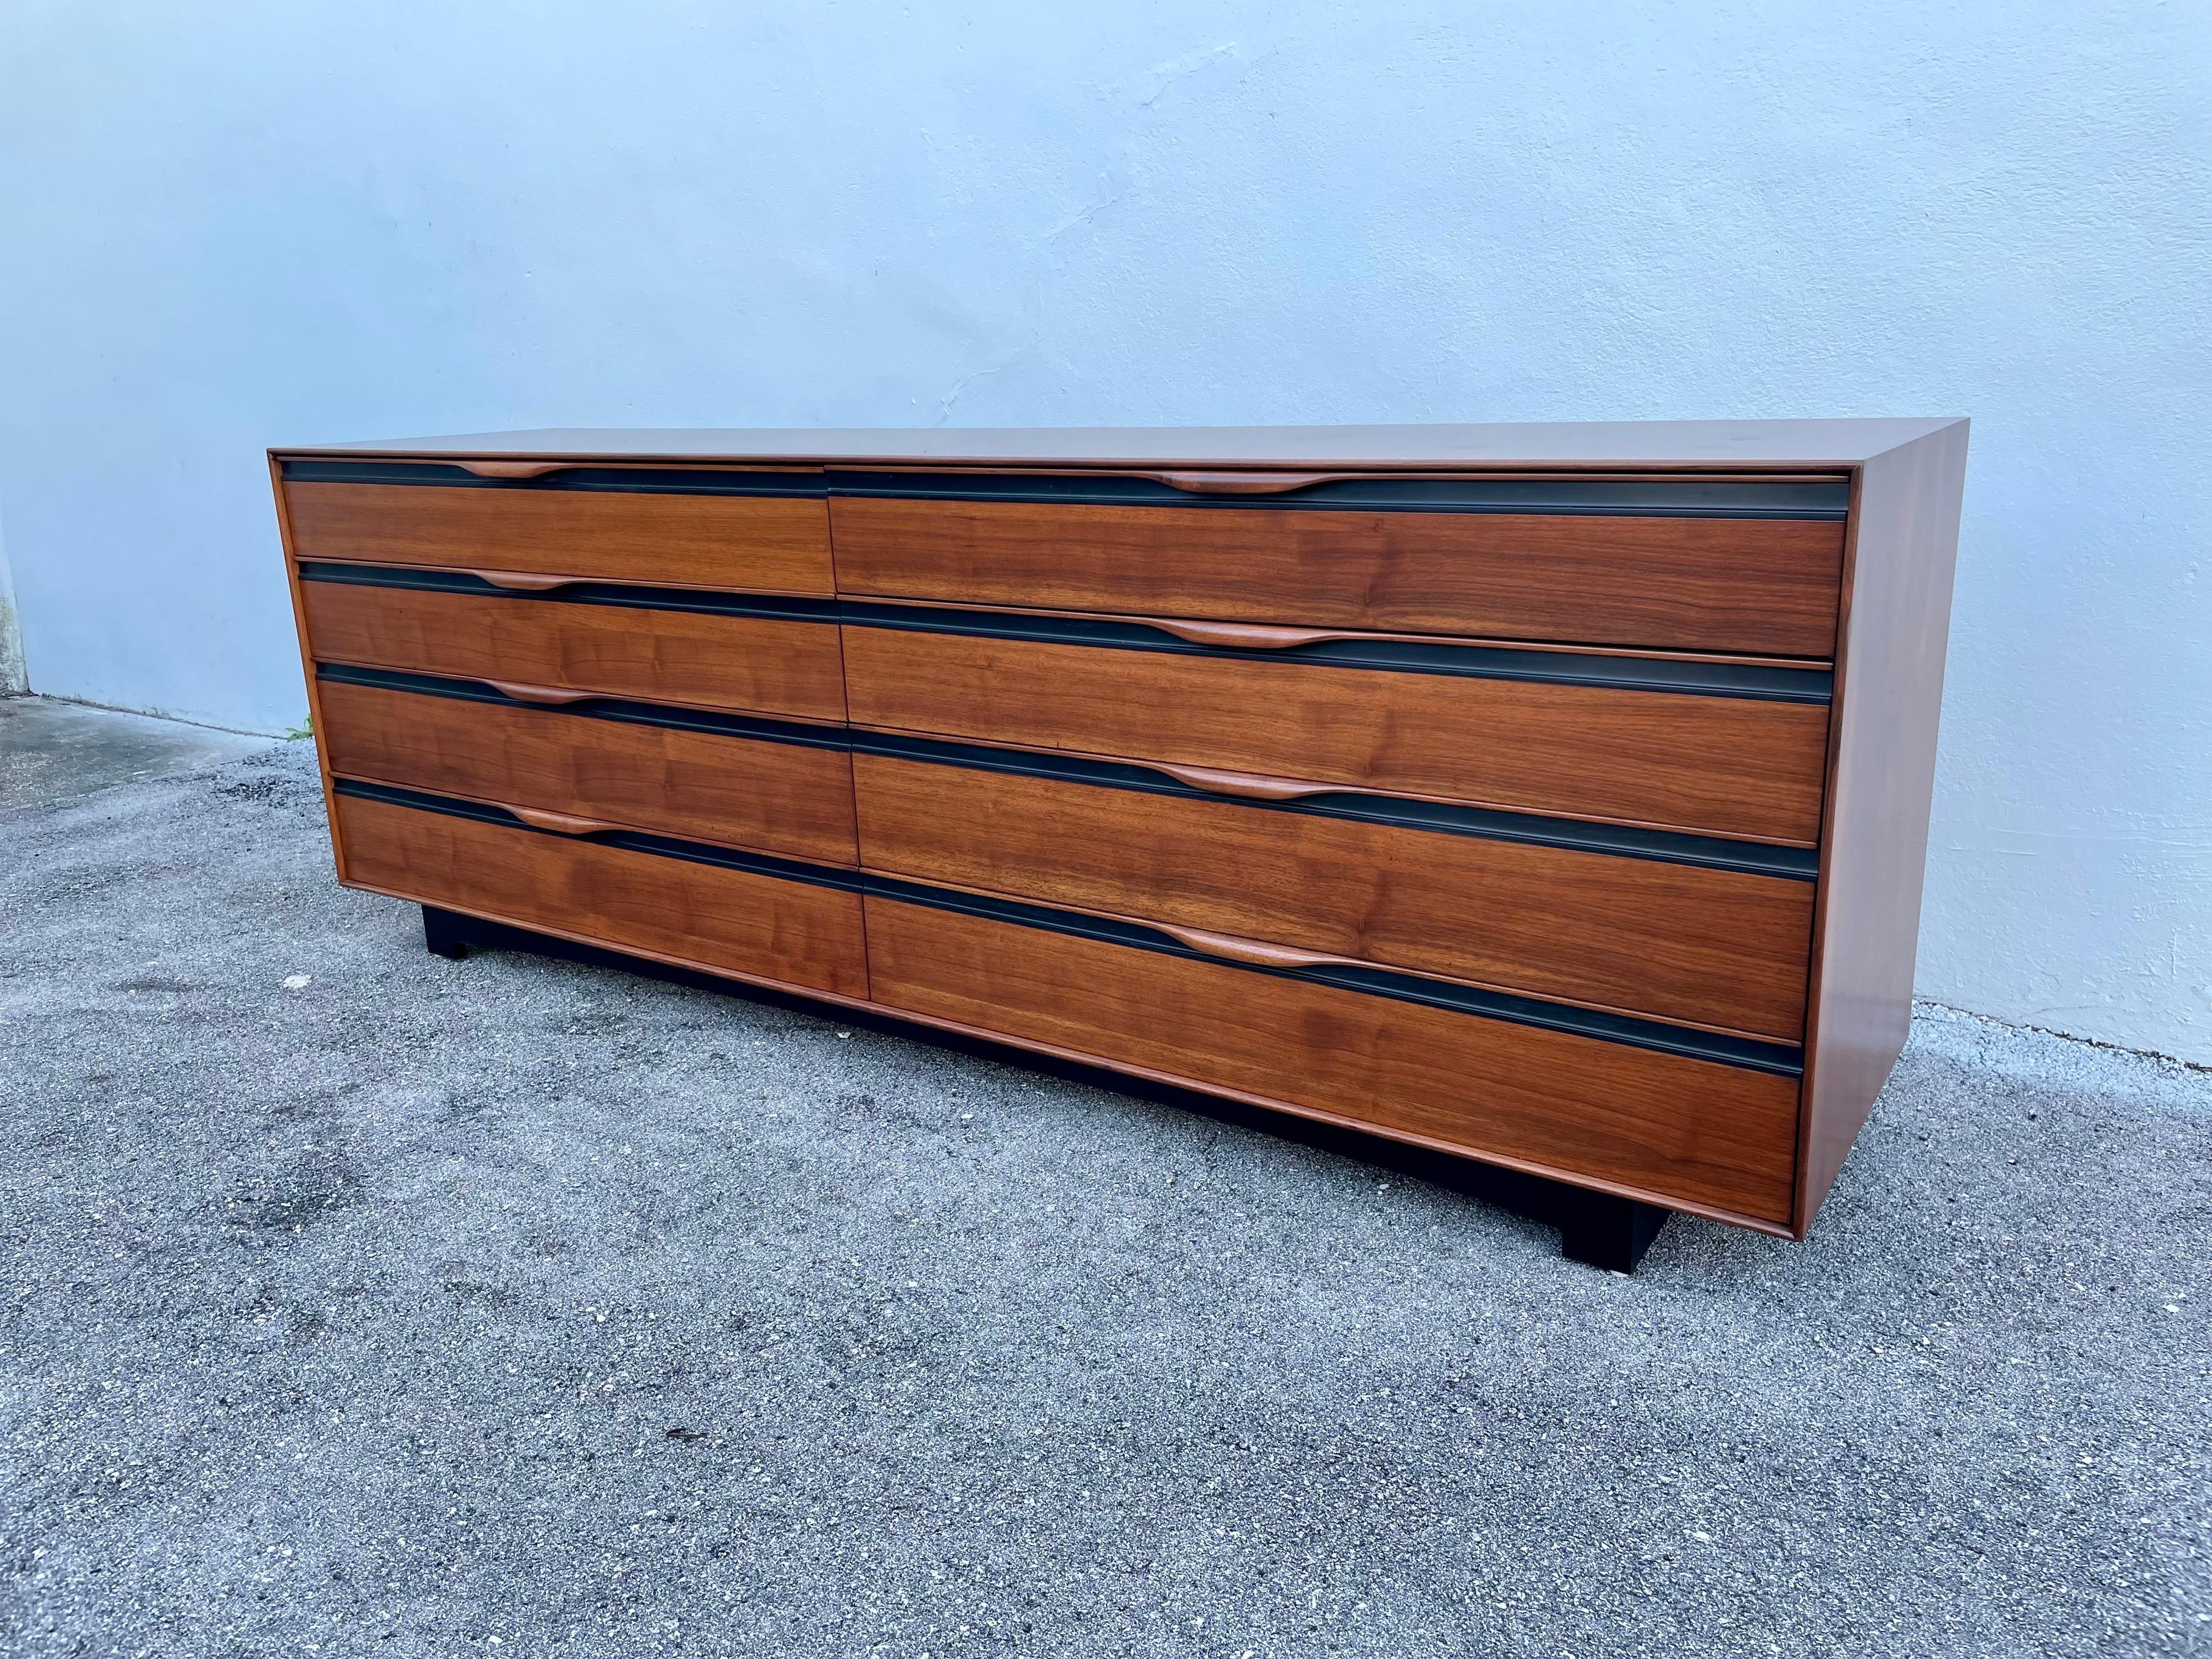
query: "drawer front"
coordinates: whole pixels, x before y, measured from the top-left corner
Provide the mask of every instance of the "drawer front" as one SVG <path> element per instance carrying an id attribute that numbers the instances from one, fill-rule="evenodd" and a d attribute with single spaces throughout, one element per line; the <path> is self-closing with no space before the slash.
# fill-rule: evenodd
<path id="1" fill-rule="evenodd" d="M 857 725 L 1312 781 L 1532 811 L 1803 844 L 1817 836 L 1828 710 L 1821 704 L 1322 666 L 1291 661 L 1170 653 L 870 626 L 848 626 L 843 632 L 850 717 Z"/>
<path id="2" fill-rule="evenodd" d="M 323 743 L 333 774 L 509 806 L 528 808 L 804 859 L 849 865 L 856 861 L 849 757 L 843 748 L 752 738 L 445 695 L 348 683 L 325 676 L 319 681 Z"/>
<path id="3" fill-rule="evenodd" d="M 419 902 L 481 913 L 513 923 L 714 969 L 854 998 L 867 994 L 860 901 L 852 891 L 341 794 L 335 800 L 343 879 Z"/>
<path id="4" fill-rule="evenodd" d="M 303 560 L 427 567 L 771 592 L 828 594 L 833 590 L 826 504 L 819 498 L 286 481 L 283 489 L 294 554 Z"/>
<path id="5" fill-rule="evenodd" d="M 501 682 L 568 688 L 659 702 L 783 714 L 807 720 L 842 721 L 845 710 L 838 634 L 835 623 L 564 602 L 556 598 L 423 590 L 309 579 L 301 586 L 310 646 L 317 659 Z"/>
<path id="6" fill-rule="evenodd" d="M 862 752 L 853 757 L 863 866 L 910 878 L 1259 939 L 1585 1004 L 1796 1042 L 1802 1036 L 1813 898 L 1811 881 L 1528 842 Z"/>
<path id="7" fill-rule="evenodd" d="M 1837 520 L 1092 506 L 832 497 L 839 579 L 846 592 L 975 604 L 1817 658 L 1833 651 L 1844 527 Z"/>
<path id="8" fill-rule="evenodd" d="M 872 997 L 887 1006 L 987 1030 L 1481 1154 L 1635 1187 L 1665 1198 L 1781 1224 L 1790 1216 L 1797 1086 L 1794 1078 L 1543 1029 L 893 900 L 872 893 L 866 901 Z"/>

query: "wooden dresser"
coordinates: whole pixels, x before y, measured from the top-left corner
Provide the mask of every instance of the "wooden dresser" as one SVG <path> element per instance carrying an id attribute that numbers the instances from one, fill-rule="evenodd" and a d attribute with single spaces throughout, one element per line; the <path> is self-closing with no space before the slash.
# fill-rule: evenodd
<path id="1" fill-rule="evenodd" d="M 1667 1209 L 1802 1237 L 1899 1053 L 1907 1026 L 1967 424 L 1964 421 L 1873 420 L 1575 426 L 1024 431 L 538 432 L 271 452 L 341 881 L 422 904 L 434 947 L 495 923 L 1202 1090 L 1547 1176 L 1595 1194 L 1577 1255 L 1630 1265 Z"/>

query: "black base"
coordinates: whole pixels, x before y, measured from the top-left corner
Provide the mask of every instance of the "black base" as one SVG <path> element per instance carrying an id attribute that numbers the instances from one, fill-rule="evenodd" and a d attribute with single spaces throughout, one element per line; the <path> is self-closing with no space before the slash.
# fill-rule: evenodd
<path id="1" fill-rule="evenodd" d="M 1663 1207 L 1621 1196 L 1569 1187 L 1562 1197 L 1559 1215 L 1562 1255 L 1575 1261 L 1623 1273 L 1632 1273 L 1673 1212 Z"/>
<path id="2" fill-rule="evenodd" d="M 1346 1127 L 1319 1122 L 1000 1043 L 928 1027 L 884 1012 L 837 1006 L 834 1017 L 845 1024 L 919 1040 L 1187 1109 L 1439 1185 L 1559 1230 L 1562 1255 L 1577 1262 L 1625 1273 L 1632 1273 L 1672 1212 L 1663 1207 L 1394 1141 Z M 426 949 L 448 960 L 461 960 L 473 949 L 511 950 L 629 972 L 820 1017 L 825 1006 L 802 994 L 757 987 L 424 904 L 422 908 Z"/>
<path id="3" fill-rule="evenodd" d="M 471 930 L 487 928 L 494 926 L 454 912 L 425 904 L 422 908 L 425 947 L 430 953 L 455 962 L 465 958 L 471 941 Z"/>

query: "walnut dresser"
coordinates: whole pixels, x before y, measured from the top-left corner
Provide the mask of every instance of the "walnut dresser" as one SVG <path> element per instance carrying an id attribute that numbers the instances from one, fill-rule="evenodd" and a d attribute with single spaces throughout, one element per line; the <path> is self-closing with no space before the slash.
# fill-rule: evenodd
<path id="1" fill-rule="evenodd" d="M 1564 1182 L 1569 1253 L 1627 1267 L 1670 1210 L 1802 1237 L 1898 1054 L 1907 1027 L 1967 425 L 1952 419 L 1535 426 L 1030 431 L 553 431 L 273 451 L 271 459 L 342 882 L 422 904 L 430 945 L 587 946 L 1322 1120 Z"/>

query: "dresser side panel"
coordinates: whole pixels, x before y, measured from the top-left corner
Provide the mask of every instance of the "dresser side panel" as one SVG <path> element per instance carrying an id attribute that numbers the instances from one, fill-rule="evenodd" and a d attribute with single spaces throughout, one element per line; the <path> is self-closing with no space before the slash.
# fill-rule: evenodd
<path id="1" fill-rule="evenodd" d="M 1969 426 L 1963 419 L 1867 461 L 1858 480 L 1838 648 L 1821 877 L 1815 919 L 1815 951 L 1794 1229 L 1801 1237 L 1809 1227 L 1902 1049 L 1909 1028 Z"/>

